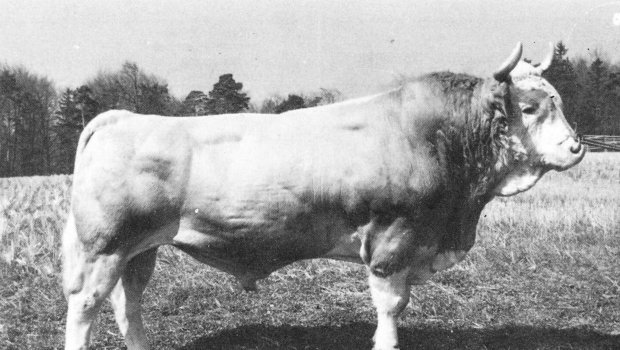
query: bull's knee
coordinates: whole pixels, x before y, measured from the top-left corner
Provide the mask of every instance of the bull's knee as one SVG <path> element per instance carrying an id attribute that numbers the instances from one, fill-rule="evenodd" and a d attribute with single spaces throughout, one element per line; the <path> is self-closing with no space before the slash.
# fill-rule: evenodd
<path id="1" fill-rule="evenodd" d="M 63 286 L 68 305 L 67 312 L 65 343 L 65 349 L 86 349 L 88 346 L 92 325 L 104 300 L 109 294 L 118 279 L 122 264 L 118 256 L 93 256 L 81 250 L 72 252 L 65 261 L 63 276 Z"/>
<path id="2" fill-rule="evenodd" d="M 370 272 L 375 276 L 382 278 L 386 278 L 396 272 L 396 267 L 393 263 L 388 260 L 380 260 L 374 259 L 369 266 Z"/>
<path id="3" fill-rule="evenodd" d="M 98 292 L 79 292 L 75 293 L 69 294 L 68 301 L 69 312 L 77 316 L 88 317 L 93 317 L 104 300 Z"/>

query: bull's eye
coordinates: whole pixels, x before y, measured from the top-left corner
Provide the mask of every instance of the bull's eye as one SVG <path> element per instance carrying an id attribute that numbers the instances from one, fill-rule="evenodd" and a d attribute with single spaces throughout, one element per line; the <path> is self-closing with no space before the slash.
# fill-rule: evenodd
<path id="1" fill-rule="evenodd" d="M 525 114 L 535 114 L 536 112 L 536 108 L 533 106 L 527 106 L 523 108 L 522 109 L 522 113 Z"/>

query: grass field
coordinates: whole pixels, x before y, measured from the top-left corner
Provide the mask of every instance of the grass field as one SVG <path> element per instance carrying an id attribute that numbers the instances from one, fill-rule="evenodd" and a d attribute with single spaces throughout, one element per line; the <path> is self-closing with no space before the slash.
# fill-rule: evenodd
<path id="1" fill-rule="evenodd" d="M 533 190 L 515 197 L 495 199 L 483 212 L 476 245 L 466 260 L 454 268 L 437 275 L 425 285 L 412 288 L 411 301 L 403 316 L 399 333 L 402 349 L 620 349 L 620 154 L 587 154 L 582 164 L 566 172 L 548 174 Z M 375 322 L 363 266 L 324 260 L 299 262 L 277 272 L 259 284 L 259 293 L 248 293 L 237 290 L 234 278 L 199 263 L 171 248 L 161 248 L 156 271 L 145 295 L 144 315 L 151 343 L 157 349 L 370 349 Z M 0 179 L 0 331 L 0 349 L 61 349 L 66 305 L 60 287 L 60 235 L 69 206 L 70 176 Z M 100 314 L 93 340 L 93 348 L 111 349 L 124 347 L 107 303 Z"/>

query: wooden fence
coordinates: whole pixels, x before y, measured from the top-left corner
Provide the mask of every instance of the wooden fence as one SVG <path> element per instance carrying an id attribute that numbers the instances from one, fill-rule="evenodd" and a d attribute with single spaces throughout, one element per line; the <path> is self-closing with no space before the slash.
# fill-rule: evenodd
<path id="1" fill-rule="evenodd" d="M 587 151 L 592 152 L 606 152 L 610 151 L 612 152 L 616 151 L 616 152 L 620 151 L 620 136 L 616 135 L 582 135 L 583 144 L 586 146 Z"/>

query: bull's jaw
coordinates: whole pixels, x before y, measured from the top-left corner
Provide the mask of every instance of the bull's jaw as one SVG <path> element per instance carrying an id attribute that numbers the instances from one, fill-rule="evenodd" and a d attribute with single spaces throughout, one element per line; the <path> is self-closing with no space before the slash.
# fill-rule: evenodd
<path id="1" fill-rule="evenodd" d="M 503 196 L 511 196 L 528 190 L 533 187 L 542 176 L 549 170 L 563 171 L 576 165 L 585 157 L 585 149 L 581 149 L 581 151 L 570 159 L 570 160 L 563 163 L 548 163 L 543 166 L 542 165 L 534 166 L 527 164 L 521 164 L 513 170 L 508 173 L 493 190 L 494 195 Z M 540 162 L 544 164 L 545 160 L 544 157 L 541 157 Z"/>
<path id="2" fill-rule="evenodd" d="M 528 190 L 533 187 L 542 176 L 549 170 L 563 171 L 576 165 L 585 157 L 585 148 L 581 146 L 580 150 L 576 153 L 570 151 L 572 145 L 569 140 L 554 149 L 555 153 L 548 152 L 547 155 L 539 155 L 535 157 L 537 159 L 529 159 L 523 156 L 519 162 L 519 157 L 515 157 L 517 164 L 514 169 L 507 174 L 494 189 L 494 194 L 500 196 L 511 196 Z M 550 155 L 560 154 L 561 156 L 550 157 Z M 526 153 L 520 152 L 521 156 Z"/>
<path id="3" fill-rule="evenodd" d="M 525 164 L 521 164 L 521 165 L 506 175 L 496 187 L 494 188 L 493 193 L 499 196 L 511 196 L 525 191 L 533 187 L 544 174 L 546 172 L 540 167 L 535 167 Z"/>
<path id="4" fill-rule="evenodd" d="M 554 154 L 542 157 L 542 162 L 546 164 L 551 168 L 557 171 L 564 171 L 578 164 L 584 158 L 586 151 L 584 146 L 580 142 L 575 140 L 571 137 L 569 137 L 556 148 L 558 151 Z M 578 149 L 578 151 L 573 151 L 573 149 Z"/>

